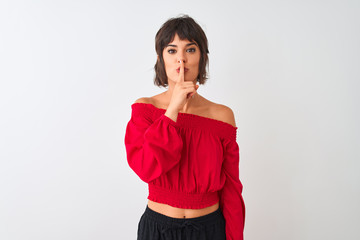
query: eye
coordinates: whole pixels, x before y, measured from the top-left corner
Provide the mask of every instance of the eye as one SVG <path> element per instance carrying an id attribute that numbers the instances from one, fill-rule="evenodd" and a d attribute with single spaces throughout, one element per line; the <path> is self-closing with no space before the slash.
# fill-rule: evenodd
<path id="1" fill-rule="evenodd" d="M 176 52 L 176 50 L 174 49 L 169 49 L 168 52 L 169 53 L 171 54 Z"/>
<path id="2" fill-rule="evenodd" d="M 194 48 L 191 48 L 187 49 L 187 52 L 195 52 L 197 50 Z"/>

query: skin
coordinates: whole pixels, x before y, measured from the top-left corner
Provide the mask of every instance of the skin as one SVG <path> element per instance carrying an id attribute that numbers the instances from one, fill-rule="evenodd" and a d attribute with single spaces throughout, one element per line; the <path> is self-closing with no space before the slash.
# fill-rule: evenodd
<path id="1" fill-rule="evenodd" d="M 196 90 L 198 89 L 197 80 L 200 57 L 200 50 L 198 47 L 196 42 L 191 42 L 187 39 L 181 40 L 177 34 L 175 34 L 173 41 L 168 44 L 163 51 L 163 56 L 166 72 L 168 79 L 168 89 L 165 93 L 165 98 L 170 98 L 170 102 L 167 109 L 168 111 L 164 114 L 175 121 L 177 120 L 177 112 L 186 112 L 189 108 L 193 99 L 192 96 L 196 94 Z"/>

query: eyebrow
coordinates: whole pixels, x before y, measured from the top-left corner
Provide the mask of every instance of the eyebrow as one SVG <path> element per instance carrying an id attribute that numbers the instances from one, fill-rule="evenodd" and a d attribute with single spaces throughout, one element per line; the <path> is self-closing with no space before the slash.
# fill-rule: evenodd
<path id="1" fill-rule="evenodd" d="M 188 46 L 194 45 L 199 46 L 194 42 L 186 44 L 186 48 Z M 165 47 L 177 47 L 177 45 L 169 44 Z"/>

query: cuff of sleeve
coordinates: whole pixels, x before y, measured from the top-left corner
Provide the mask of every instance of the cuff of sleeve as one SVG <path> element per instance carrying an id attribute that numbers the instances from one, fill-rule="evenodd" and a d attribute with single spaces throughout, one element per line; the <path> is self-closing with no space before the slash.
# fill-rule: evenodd
<path id="1" fill-rule="evenodd" d="M 160 118 L 169 124 L 176 127 L 179 126 L 176 124 L 178 123 L 174 121 L 170 118 L 164 114 L 160 117 Z"/>

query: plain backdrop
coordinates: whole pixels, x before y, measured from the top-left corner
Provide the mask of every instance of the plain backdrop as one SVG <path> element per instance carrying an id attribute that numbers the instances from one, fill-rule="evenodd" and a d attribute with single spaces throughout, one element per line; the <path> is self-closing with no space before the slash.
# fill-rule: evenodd
<path id="1" fill-rule="evenodd" d="M 229 106 L 233 110 L 238 128 L 237 139 L 240 149 L 240 178 L 244 186 L 243 195 L 246 206 L 245 238 L 250 240 L 355 240 L 360 239 L 360 133 L 359 128 L 360 110 L 360 2 L 356 0 L 236 1 L 148 1 L 84 0 L 33 1 L 1 0 L 0 5 L 0 240 L 95 240 L 136 239 L 137 225 L 147 203 L 148 186 L 128 167 L 124 143 L 125 127 L 130 118 L 132 104 L 137 98 L 155 95 L 167 89 L 153 86 L 155 57 L 154 40 L 156 32 L 167 19 L 187 13 L 201 25 L 209 39 L 209 81 L 197 91 L 209 100 Z"/>

